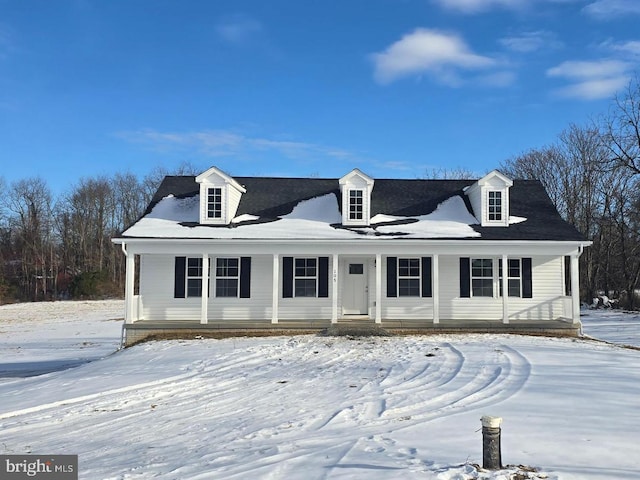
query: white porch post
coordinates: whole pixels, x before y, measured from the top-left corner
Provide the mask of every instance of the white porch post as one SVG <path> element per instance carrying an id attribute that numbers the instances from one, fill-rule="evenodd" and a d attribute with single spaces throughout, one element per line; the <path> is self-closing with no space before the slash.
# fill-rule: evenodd
<path id="1" fill-rule="evenodd" d="M 434 254 L 432 258 L 432 269 L 433 273 L 432 278 L 432 285 L 433 307 L 433 323 L 438 324 L 440 320 L 439 315 L 439 254 Z"/>
<path id="2" fill-rule="evenodd" d="M 332 316 L 331 323 L 337 323 L 338 319 L 338 258 L 338 254 L 333 254 L 332 259 Z"/>
<path id="3" fill-rule="evenodd" d="M 572 320 L 574 324 L 579 323 L 580 321 L 580 306 L 579 283 L 579 255 L 571 255 L 571 285 L 572 307 Z"/>
<path id="4" fill-rule="evenodd" d="M 279 297 L 279 258 L 278 254 L 273 254 L 272 284 L 272 315 L 271 324 L 278 324 L 278 319 L 279 311 L 278 313 Z"/>
<path id="5" fill-rule="evenodd" d="M 376 269 L 375 267 L 376 275 L 376 308 L 375 323 L 381 324 L 382 320 L 382 255 L 378 253 L 376 256 Z"/>
<path id="6" fill-rule="evenodd" d="M 134 314 L 135 310 L 134 303 L 135 300 L 134 295 L 135 264 L 135 255 L 126 251 L 126 267 L 125 290 L 125 323 L 129 324 L 134 322 L 138 318 L 134 318 Z"/>
<path id="7" fill-rule="evenodd" d="M 203 254 L 202 261 L 202 274 L 201 297 L 201 313 L 200 324 L 208 324 L 208 308 L 209 280 L 209 258 L 208 254 Z"/>
<path id="8" fill-rule="evenodd" d="M 503 323 L 508 325 L 509 321 L 508 300 L 508 259 L 507 255 L 503 255 L 502 258 L 502 280 L 501 278 L 502 286 L 503 314 Z"/>

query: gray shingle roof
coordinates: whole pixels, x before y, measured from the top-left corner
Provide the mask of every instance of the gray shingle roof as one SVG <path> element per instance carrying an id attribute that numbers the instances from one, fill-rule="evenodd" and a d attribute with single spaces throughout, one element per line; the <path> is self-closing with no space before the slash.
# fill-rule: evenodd
<path id="1" fill-rule="evenodd" d="M 585 241 L 584 236 L 561 218 L 540 182 L 536 180 L 515 180 L 510 190 L 510 215 L 528 218 L 525 222 L 513 224 L 508 227 L 491 227 L 471 226 L 482 235 L 474 240 L 530 240 Z M 460 195 L 465 201 L 469 212 L 473 213 L 463 189 L 473 184 L 476 180 L 422 180 L 376 179 L 372 193 L 371 215 L 384 214 L 397 216 L 412 216 L 425 215 L 434 211 L 440 203 L 453 196 Z M 242 196 L 237 215 L 250 214 L 266 218 L 274 218 L 288 214 L 300 201 L 332 193 L 340 198 L 338 179 L 299 178 L 233 177 L 248 190 Z M 169 194 L 182 199 L 199 194 L 199 186 L 191 176 L 167 176 L 159 187 L 146 211 L 150 212 L 154 205 Z"/>

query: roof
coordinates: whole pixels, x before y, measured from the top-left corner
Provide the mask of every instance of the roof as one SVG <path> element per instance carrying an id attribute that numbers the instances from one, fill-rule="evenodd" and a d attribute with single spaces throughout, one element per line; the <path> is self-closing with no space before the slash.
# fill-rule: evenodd
<path id="1" fill-rule="evenodd" d="M 469 201 L 463 190 L 477 181 L 470 180 L 376 179 L 371 198 L 371 216 L 410 217 L 412 221 L 432 219 L 448 220 L 433 214 L 440 206 L 456 197 L 464 215 L 471 219 L 463 221 L 467 232 L 450 234 L 440 233 L 432 236 L 423 230 L 413 230 L 412 238 L 448 238 L 486 240 L 526 240 L 585 241 L 584 236 L 561 218 L 541 183 L 536 180 L 515 180 L 510 190 L 510 214 L 514 222 L 508 227 L 482 227 L 475 221 Z M 335 195 L 336 209 L 341 207 L 338 179 L 301 178 L 233 177 L 247 191 L 242 195 L 236 217 L 251 215 L 253 219 L 260 218 L 260 222 L 267 222 L 291 215 L 295 208 L 305 201 Z M 141 235 L 142 229 L 135 227 L 149 217 L 155 207 L 170 195 L 180 200 L 199 196 L 199 185 L 192 176 L 167 176 L 160 185 L 141 220 L 131 228 L 123 233 L 123 237 L 157 237 L 158 230 L 150 230 Z M 209 228 L 206 238 L 257 238 L 254 232 L 248 237 L 243 237 L 243 232 L 249 232 L 249 223 L 256 231 L 256 221 L 238 224 L 232 229 L 224 227 L 198 227 Z M 198 220 L 191 217 L 180 222 L 181 228 L 194 227 Z M 396 238 L 402 237 L 402 228 L 398 227 L 391 232 L 398 231 Z M 194 234 L 185 230 L 184 238 L 193 238 Z M 220 229 L 233 231 L 223 235 Z M 173 238 L 182 238 L 181 234 L 169 236 Z M 381 235 L 381 227 L 374 234 Z M 288 234 L 286 238 L 298 238 Z M 333 229 L 337 230 L 338 225 L 332 225 Z M 392 232 L 383 235 L 393 236 Z M 180 220 L 172 217 L 173 222 Z"/>

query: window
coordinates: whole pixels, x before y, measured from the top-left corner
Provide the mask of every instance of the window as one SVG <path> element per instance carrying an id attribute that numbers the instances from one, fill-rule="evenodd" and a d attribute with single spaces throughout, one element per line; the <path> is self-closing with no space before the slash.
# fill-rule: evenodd
<path id="1" fill-rule="evenodd" d="M 186 289 L 187 297 L 201 297 L 202 289 L 202 276 L 203 270 L 202 266 L 203 260 L 202 258 L 187 258 Z"/>
<path id="2" fill-rule="evenodd" d="M 349 274 L 356 275 L 363 275 L 364 273 L 364 265 L 362 264 L 349 264 Z"/>
<path id="3" fill-rule="evenodd" d="M 294 269 L 294 297 L 316 297 L 317 287 L 317 258 L 295 258 Z"/>
<path id="4" fill-rule="evenodd" d="M 398 258 L 398 296 L 403 297 L 421 297 L 420 279 L 421 277 L 420 266 L 420 258 Z"/>
<path id="5" fill-rule="evenodd" d="M 488 221 L 502 221 L 502 191 L 488 191 Z"/>
<path id="6" fill-rule="evenodd" d="M 222 218 L 222 188 L 207 188 L 207 219 L 218 219 Z"/>
<path id="7" fill-rule="evenodd" d="M 477 297 L 493 297 L 493 259 L 471 259 L 471 286 L 472 296 Z"/>
<path id="8" fill-rule="evenodd" d="M 508 297 L 521 297 L 522 293 L 521 289 L 522 283 L 522 276 L 521 259 L 508 259 L 508 270 L 507 275 Z M 500 293 L 501 297 L 503 295 L 502 282 L 503 271 L 502 266 L 502 259 L 499 262 L 499 273 Z"/>
<path id="9" fill-rule="evenodd" d="M 363 220 L 363 190 L 349 190 L 349 220 Z"/>
<path id="10" fill-rule="evenodd" d="M 216 258 L 216 278 L 215 282 L 216 288 L 215 292 L 216 297 L 238 297 L 240 272 L 239 262 L 239 258 Z"/>

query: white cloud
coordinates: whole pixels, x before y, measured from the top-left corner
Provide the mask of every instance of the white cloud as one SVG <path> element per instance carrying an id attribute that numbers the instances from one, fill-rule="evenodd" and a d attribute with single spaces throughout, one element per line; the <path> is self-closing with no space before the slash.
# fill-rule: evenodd
<path id="1" fill-rule="evenodd" d="M 404 77 L 429 73 L 445 84 L 456 87 L 460 82 L 458 71 L 482 69 L 494 66 L 497 62 L 491 58 L 473 53 L 462 39 L 457 34 L 428 29 L 418 28 L 391 45 L 385 51 L 371 55 L 375 68 L 374 77 L 380 84 L 387 84 Z"/>
<path id="2" fill-rule="evenodd" d="M 274 151 L 288 158 L 302 158 L 320 155 L 324 157 L 353 160 L 357 159 L 356 155 L 344 150 L 317 144 L 246 136 L 225 130 L 209 130 L 194 132 L 161 132 L 151 129 L 144 129 L 135 131 L 121 132 L 117 134 L 118 137 L 130 142 L 148 145 L 153 149 L 161 152 L 178 151 L 192 152 L 209 157 L 249 157 L 260 152 Z"/>
<path id="3" fill-rule="evenodd" d="M 519 8 L 523 6 L 527 3 L 527 0 L 434 0 L 434 2 L 447 9 L 456 10 L 465 13 L 475 13 L 485 11 L 495 7 Z"/>
<path id="4" fill-rule="evenodd" d="M 556 90 L 556 93 L 564 97 L 569 97 L 587 100 L 595 100 L 609 98 L 613 96 L 616 92 L 627 85 L 630 77 L 619 77 L 587 80 L 570 85 Z"/>
<path id="5" fill-rule="evenodd" d="M 585 0 L 432 0 L 432 2 L 437 4 L 446 9 L 453 10 L 467 14 L 473 14 L 487 11 L 495 7 L 500 8 L 505 8 L 514 10 L 534 7 L 544 2 L 551 3 L 567 3 L 582 2 Z"/>
<path id="6" fill-rule="evenodd" d="M 597 0 L 584 7 L 583 11 L 588 14 L 594 17 L 599 17 L 604 19 L 631 14 L 640 14 L 640 1 L 636 0 Z"/>
<path id="7" fill-rule="evenodd" d="M 477 84 L 484 86 L 491 87 L 507 87 L 515 83 L 516 78 L 516 74 L 514 72 L 506 71 L 502 71 L 478 77 Z"/>
<path id="8" fill-rule="evenodd" d="M 238 45 L 242 45 L 248 43 L 263 31 L 262 23 L 250 17 L 243 15 L 233 15 L 221 18 L 215 26 L 215 30 L 220 37 L 225 41 L 231 44 Z"/>
<path id="9" fill-rule="evenodd" d="M 510 50 L 521 53 L 527 53 L 537 51 L 543 49 L 557 49 L 563 47 L 563 43 L 559 41 L 554 33 L 545 31 L 534 31 L 530 32 L 524 32 L 520 34 L 509 37 L 505 37 L 499 40 L 499 43 Z"/>
<path id="10" fill-rule="evenodd" d="M 630 78 L 630 70 L 634 68 L 632 64 L 617 60 L 606 59 L 594 61 L 567 61 L 547 70 L 547 76 L 567 79 L 570 84 L 555 91 L 562 96 L 589 100 L 600 99 L 610 97 L 627 84 Z"/>
<path id="11" fill-rule="evenodd" d="M 621 42 L 617 43 L 613 42 L 606 42 L 601 45 L 604 47 L 620 53 L 629 55 L 633 57 L 640 56 L 640 41 L 628 41 L 626 42 Z"/>

